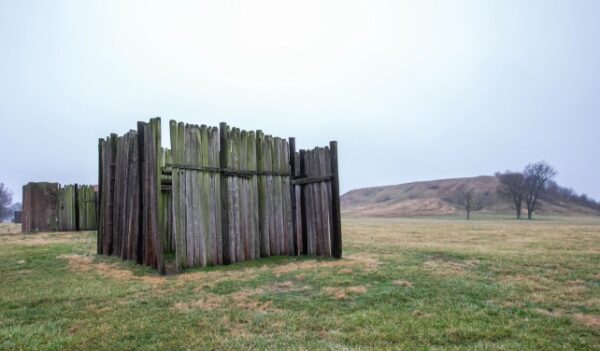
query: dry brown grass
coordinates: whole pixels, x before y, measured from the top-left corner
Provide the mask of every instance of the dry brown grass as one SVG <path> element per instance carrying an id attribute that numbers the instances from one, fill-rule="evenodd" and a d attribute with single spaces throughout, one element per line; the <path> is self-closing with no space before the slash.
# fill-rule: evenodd
<path id="1" fill-rule="evenodd" d="M 424 198 L 422 199 L 408 199 L 403 201 L 390 204 L 386 203 L 373 203 L 351 208 L 344 211 L 344 215 L 352 215 L 384 217 L 411 216 L 444 215 L 458 214 L 458 210 L 450 204 L 438 198 Z"/>
<path id="2" fill-rule="evenodd" d="M 574 280 L 561 282 L 542 275 L 531 275 L 515 274 L 501 277 L 499 281 L 503 284 L 514 289 L 518 289 L 509 298 L 509 304 L 518 305 L 526 302 L 537 304 L 550 304 L 561 307 L 563 309 L 572 309 L 582 305 L 592 308 L 600 307 L 598 299 L 590 296 L 590 289 L 587 282 L 580 280 Z"/>
<path id="3" fill-rule="evenodd" d="M 61 233 L 0 236 L 0 244 L 15 245 L 4 251 L 11 280 L 29 299 L 24 299 L 5 287 L 3 294 L 18 303 L 24 313 L 18 319 L 22 335 L 35 335 L 36 330 L 28 327 L 31 316 L 29 306 L 45 302 L 37 308 L 55 308 L 59 302 L 71 318 L 66 324 L 58 314 L 63 342 L 73 342 L 71 349 L 94 348 L 89 333 L 104 343 L 104 334 L 119 340 L 132 340 L 131 335 L 143 334 L 150 322 L 168 337 L 160 340 L 165 349 L 180 349 L 190 345 L 202 345 L 203 349 L 246 349 L 267 343 L 275 349 L 286 349 L 292 344 L 300 349 L 385 348 L 473 348 L 473 335 L 480 335 L 488 340 L 502 340 L 494 348 L 519 349 L 532 345 L 541 349 L 557 348 L 568 349 L 584 337 L 586 345 L 594 345 L 597 338 L 600 299 L 597 286 L 600 276 L 595 265 L 600 246 L 600 221 L 570 220 L 534 221 L 465 221 L 433 219 L 379 220 L 344 219 L 344 259 L 280 258 L 251 263 L 197 270 L 164 277 L 115 258 L 94 256 L 93 234 L 87 233 L 90 243 L 80 244 L 80 233 Z M 69 286 L 61 292 L 70 298 L 59 301 L 51 295 L 41 293 L 47 283 Z M 507 338 L 506 320 L 529 329 L 524 340 L 517 331 Z M 154 341 L 139 337 L 132 341 L 132 348 L 156 348 Z M 42 258 L 52 262 L 53 276 L 41 273 L 36 266 Z M 56 325 L 56 318 L 38 309 L 40 319 L 48 325 Z M 450 336 L 451 342 L 444 344 L 429 337 L 433 334 Z M 40 245 L 41 257 L 31 255 L 32 247 L 20 246 Z M 557 327 L 564 328 L 562 339 L 552 340 Z M 43 338 L 57 337 L 55 328 L 44 331 Z M 15 335 L 16 328 L 5 324 L 5 335 Z M 67 238 L 69 245 L 46 246 Z M 4 311 L 4 318 L 8 322 L 15 314 Z M 502 317 L 492 321 L 488 316 L 495 313 Z M 391 344 L 401 339 L 408 344 Z M 30 275 L 21 280 L 20 274 Z"/>
<path id="4" fill-rule="evenodd" d="M 178 302 L 172 307 L 179 311 L 188 312 L 197 309 L 207 310 L 224 309 L 242 309 L 257 312 L 273 312 L 279 310 L 273 306 L 272 300 L 261 301 L 260 297 L 267 293 L 284 293 L 288 292 L 309 290 L 310 286 L 304 285 L 299 287 L 290 281 L 270 284 L 262 287 L 244 289 L 228 294 L 220 295 L 209 293 L 200 293 L 200 297 L 196 300 L 189 302 Z"/>
<path id="5" fill-rule="evenodd" d="M 492 221 L 476 221 L 437 219 L 383 219 L 361 218 L 344 218 L 344 246 L 363 250 L 367 248 L 371 253 L 380 249 L 415 249 L 445 252 L 462 252 L 526 256 L 533 255 L 561 255 L 575 252 L 589 254 L 600 254 L 598 220 L 594 218 L 582 218 L 564 222 L 556 221 L 547 222 L 535 221 L 496 220 Z M 375 259 L 379 255 L 372 255 Z"/>
<path id="6" fill-rule="evenodd" d="M 0 235 L 0 245 L 7 245 L 36 246 L 44 245 L 63 244 L 91 243 L 92 239 L 84 232 L 56 232 L 24 233 L 26 234 L 18 232 L 10 234 L 5 233 Z"/>
<path id="7" fill-rule="evenodd" d="M 21 224 L 7 223 L 0 223 L 0 235 L 9 234 L 20 234 L 21 232 Z"/>
<path id="8" fill-rule="evenodd" d="M 312 260 L 308 260 L 296 262 L 291 262 L 271 269 L 273 273 L 277 276 L 301 270 L 308 270 L 310 271 L 323 268 L 348 268 L 359 267 L 367 271 L 375 271 L 381 262 L 376 258 L 369 254 L 361 253 L 362 254 L 346 255 L 343 259 L 337 260 L 326 261 Z"/>
<path id="9" fill-rule="evenodd" d="M 326 294 L 334 298 L 339 300 L 343 300 L 347 299 L 351 295 L 357 295 L 364 294 L 368 291 L 368 287 L 363 285 L 358 286 L 342 287 L 325 287 L 324 290 Z"/>
<path id="10" fill-rule="evenodd" d="M 91 311 L 89 312 L 100 314 L 108 312 L 113 310 L 113 307 L 109 306 L 103 306 L 101 307 L 95 304 L 91 304 L 86 306 L 86 310 Z"/>
<path id="11" fill-rule="evenodd" d="M 155 276 L 135 276 L 132 271 L 119 267 L 118 263 L 110 264 L 95 261 L 95 256 L 90 256 L 74 254 L 71 255 L 63 255 L 56 257 L 59 259 L 64 259 L 68 261 L 69 267 L 72 271 L 81 272 L 95 272 L 107 278 L 109 278 L 124 281 L 138 281 L 157 285 L 165 283 L 165 277 Z"/>
<path id="12" fill-rule="evenodd" d="M 588 327 L 595 329 L 600 330 L 600 316 L 598 315 L 593 315 L 577 313 L 573 315 L 573 319 L 587 326 Z"/>
<path id="13" fill-rule="evenodd" d="M 248 330 L 247 324 L 239 321 L 232 321 L 229 316 L 225 315 L 220 321 L 226 331 L 227 335 L 232 337 L 239 338 L 247 338 L 251 336 L 251 334 Z"/>
<path id="14" fill-rule="evenodd" d="M 416 310 L 410 314 L 414 317 L 423 318 L 429 318 L 433 316 L 431 313 L 427 313 L 420 310 Z"/>
<path id="15" fill-rule="evenodd" d="M 545 309 L 535 308 L 534 311 L 545 316 L 555 318 L 563 318 L 567 317 L 590 328 L 600 330 L 600 316 L 598 315 L 578 313 L 568 313 L 563 310 L 554 310 L 550 311 Z"/>
<path id="16" fill-rule="evenodd" d="M 551 318 L 569 318 L 593 329 L 598 329 L 599 316 L 592 313 L 580 313 L 582 307 L 594 311 L 600 309 L 600 301 L 592 287 L 600 278 L 600 273 L 595 272 L 582 279 L 565 279 L 575 271 L 589 267 L 589 262 L 577 257 L 591 257 L 600 255 L 600 226 L 597 218 L 584 218 L 564 220 L 534 221 L 497 220 L 493 221 L 469 221 L 438 219 L 371 219 L 345 218 L 344 244 L 358 251 L 367 250 L 376 258 L 384 257 L 392 261 L 402 261 L 403 257 L 393 252 L 419 251 L 445 254 L 433 254 L 423 262 L 423 270 L 441 278 L 459 277 L 466 280 L 476 276 L 481 265 L 480 257 L 494 258 L 486 263 L 498 283 L 507 290 L 507 294 L 491 302 L 497 305 L 509 308 L 524 308 Z M 410 282 L 399 280 L 392 283 L 400 286 L 410 286 Z M 554 306 L 549 309 L 534 306 Z M 504 261 L 496 261 L 499 257 Z"/>
<path id="17" fill-rule="evenodd" d="M 535 308 L 534 311 L 538 313 L 549 317 L 560 318 L 565 316 L 565 315 L 564 311 L 560 310 L 555 310 L 551 311 L 544 309 L 539 308 Z"/>
<path id="18" fill-rule="evenodd" d="M 413 287 L 413 283 L 409 281 L 405 280 L 397 280 L 393 281 L 393 284 L 398 286 L 407 288 L 411 288 Z"/>
<path id="19" fill-rule="evenodd" d="M 500 278 L 500 283 L 507 285 L 514 285 L 527 288 L 529 291 L 534 292 L 546 291 L 550 289 L 552 284 L 551 280 L 543 276 L 537 275 L 529 275 L 518 274 L 514 275 L 507 275 Z"/>
<path id="20" fill-rule="evenodd" d="M 206 294 L 195 301 L 189 302 L 179 302 L 175 303 L 174 308 L 179 311 L 186 312 L 196 309 L 207 310 L 213 310 L 224 306 L 224 299 L 219 295 L 210 294 Z"/>
<path id="21" fill-rule="evenodd" d="M 477 260 L 473 260 L 457 261 L 449 260 L 444 257 L 437 256 L 433 256 L 432 258 L 424 262 L 424 267 L 429 271 L 435 274 L 444 276 L 451 275 L 460 275 L 467 274 L 470 270 L 476 268 L 480 262 Z"/>

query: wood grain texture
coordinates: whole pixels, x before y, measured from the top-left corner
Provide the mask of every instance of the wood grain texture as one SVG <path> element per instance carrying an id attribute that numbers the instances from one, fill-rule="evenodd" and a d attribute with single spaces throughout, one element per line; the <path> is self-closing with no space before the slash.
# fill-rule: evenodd
<path id="1" fill-rule="evenodd" d="M 137 131 L 131 131 L 119 137 L 115 133 L 98 142 L 99 168 L 99 192 L 97 202 L 91 187 L 65 186 L 56 197 L 61 209 L 55 221 L 65 228 L 83 228 L 98 224 L 98 253 L 117 256 L 151 266 L 165 273 L 164 254 L 174 252 L 176 269 L 233 263 L 276 255 L 316 255 L 341 257 L 341 230 L 339 226 L 339 178 L 337 167 L 337 144 L 296 152 L 295 138 L 286 139 L 230 127 L 222 122 L 218 128 L 169 121 L 170 149 L 161 146 L 160 118 L 155 118 L 146 123 L 139 121 Z"/>

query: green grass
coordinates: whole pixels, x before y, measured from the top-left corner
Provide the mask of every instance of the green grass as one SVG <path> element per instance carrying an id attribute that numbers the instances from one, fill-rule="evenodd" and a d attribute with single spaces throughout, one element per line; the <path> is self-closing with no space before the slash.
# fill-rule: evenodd
<path id="1" fill-rule="evenodd" d="M 600 220 L 593 218 L 546 218 L 534 221 L 487 219 L 466 222 L 453 219 L 360 219 L 344 218 L 344 259 L 340 261 L 326 259 L 277 257 L 228 266 L 193 270 L 174 276 L 160 277 L 150 269 L 114 258 L 94 256 L 95 232 L 20 235 L 12 233 L 0 234 L 0 350 L 54 350 L 123 349 L 162 350 L 335 349 L 553 350 L 598 349 L 600 340 Z"/>

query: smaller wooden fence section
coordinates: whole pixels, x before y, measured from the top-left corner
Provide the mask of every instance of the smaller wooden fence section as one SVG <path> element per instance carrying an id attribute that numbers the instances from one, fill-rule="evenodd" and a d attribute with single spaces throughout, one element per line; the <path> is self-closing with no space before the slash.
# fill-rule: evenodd
<path id="1" fill-rule="evenodd" d="M 65 231 L 93 230 L 97 229 L 96 218 L 96 195 L 93 186 L 87 185 L 67 185 L 59 188 L 58 194 L 59 212 L 59 222 L 58 227 L 60 231 Z"/>
<path id="2" fill-rule="evenodd" d="M 93 185 L 66 185 L 61 187 L 58 183 L 39 182 L 39 183 L 30 182 L 23 187 L 22 232 L 57 231 L 95 230 L 97 226 L 96 221 L 96 196 Z"/>
<path id="3" fill-rule="evenodd" d="M 23 195 L 22 232 L 58 231 L 58 194 L 59 184 L 46 182 L 31 182 L 23 186 Z"/>
<path id="4" fill-rule="evenodd" d="M 275 255 L 315 255 L 341 257 L 341 233 L 339 214 L 339 183 L 337 169 L 337 145 L 333 141 L 329 147 L 295 152 L 295 141 L 266 135 L 261 131 L 248 131 L 232 128 L 223 122 L 219 127 L 200 126 L 170 121 L 171 148 L 161 148 L 160 119 L 156 118 L 147 123 L 139 122 L 137 131 L 132 131 L 120 137 L 114 134 L 99 141 L 100 224 L 98 234 L 98 253 L 118 256 L 151 266 L 164 273 L 164 254 L 174 253 L 176 269 L 235 263 Z"/>
<path id="5" fill-rule="evenodd" d="M 318 148 L 296 152 L 292 149 L 294 156 L 293 168 L 295 177 L 292 183 L 294 188 L 292 192 L 294 206 L 296 231 L 301 234 L 297 243 L 298 250 L 307 255 L 319 255 L 341 257 L 341 235 L 334 235 L 341 230 L 341 225 L 339 213 L 340 209 L 339 196 L 339 184 L 336 180 L 337 168 L 337 142 L 331 142 L 330 147 Z"/>

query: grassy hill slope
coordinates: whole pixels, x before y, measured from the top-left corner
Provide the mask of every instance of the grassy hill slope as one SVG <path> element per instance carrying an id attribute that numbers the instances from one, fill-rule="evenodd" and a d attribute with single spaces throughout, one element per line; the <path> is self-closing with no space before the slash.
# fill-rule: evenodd
<path id="1" fill-rule="evenodd" d="M 461 215 L 462 211 L 454 199 L 460 190 L 471 188 L 482 198 L 486 205 L 481 212 L 488 213 L 508 214 L 512 213 L 512 206 L 498 197 L 495 192 L 499 180 L 493 176 L 477 176 L 479 177 L 447 179 L 417 182 L 395 185 L 357 189 L 345 193 L 341 198 L 342 213 L 351 216 L 384 217 Z M 544 215 L 599 215 L 600 213 L 596 210 L 570 202 L 549 202 L 541 201 L 541 205 L 536 213 Z"/>

